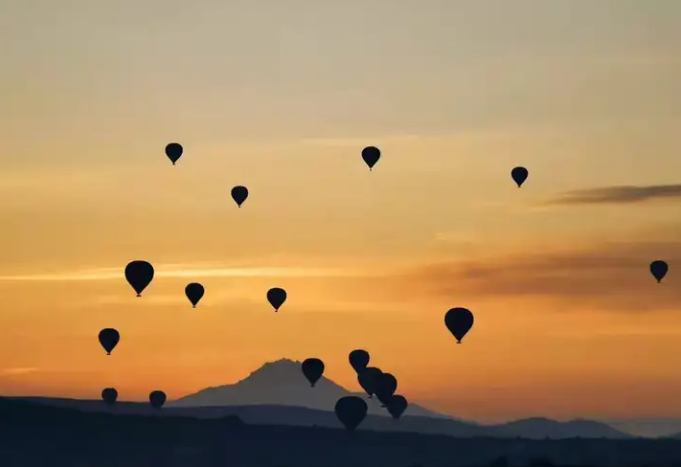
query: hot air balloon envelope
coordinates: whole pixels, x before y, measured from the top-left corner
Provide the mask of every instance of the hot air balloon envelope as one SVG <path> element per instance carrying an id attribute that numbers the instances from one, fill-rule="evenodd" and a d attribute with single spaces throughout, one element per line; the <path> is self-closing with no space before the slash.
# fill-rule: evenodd
<path id="1" fill-rule="evenodd" d="M 655 260 L 650 265 L 650 271 L 651 273 L 659 284 L 668 272 L 668 265 L 665 261 L 659 260 Z"/>
<path id="2" fill-rule="evenodd" d="M 246 201 L 249 195 L 249 192 L 247 188 L 243 186 L 234 186 L 231 191 L 231 195 L 233 199 L 239 207 Z"/>
<path id="3" fill-rule="evenodd" d="M 270 304 L 271 304 L 275 311 L 279 311 L 279 308 L 283 305 L 287 298 L 287 294 L 285 290 L 281 288 L 270 288 L 267 293 L 267 298 Z"/>
<path id="4" fill-rule="evenodd" d="M 317 358 L 309 358 L 302 362 L 302 371 L 307 380 L 310 382 L 312 387 L 314 387 L 317 381 L 322 377 L 325 367 L 323 361 Z"/>
<path id="5" fill-rule="evenodd" d="M 370 397 L 376 393 L 376 388 L 378 384 L 378 381 L 382 372 L 379 368 L 372 367 L 368 367 L 358 373 L 358 381 L 360 385 Z"/>
<path id="6" fill-rule="evenodd" d="M 380 402 L 385 406 L 386 406 L 390 399 L 394 394 L 397 388 L 397 380 L 392 374 L 388 373 L 383 373 L 377 377 L 377 383 L 375 389 L 375 393 Z"/>
<path id="7" fill-rule="evenodd" d="M 524 167 L 518 167 L 512 168 L 511 175 L 516 184 L 520 187 L 527 179 L 529 175 L 529 171 Z"/>
<path id="8" fill-rule="evenodd" d="M 171 143 L 166 146 L 165 151 L 166 155 L 171 161 L 174 166 L 178 160 L 179 160 L 183 153 L 183 148 L 180 144 L 176 143 Z"/>
<path id="9" fill-rule="evenodd" d="M 381 151 L 377 148 L 373 146 L 370 146 L 363 149 L 361 154 L 364 161 L 371 171 L 375 165 L 379 160 L 381 156 Z"/>
<path id="10" fill-rule="evenodd" d="M 149 398 L 150 403 L 152 407 L 156 409 L 160 409 L 164 404 L 166 400 L 166 394 L 162 391 L 157 390 L 150 393 Z"/>
<path id="11" fill-rule="evenodd" d="M 118 393 L 116 389 L 114 388 L 106 388 L 101 392 L 102 400 L 108 405 L 113 405 L 117 401 Z"/>
<path id="12" fill-rule="evenodd" d="M 125 275 L 126 279 L 136 293 L 139 298 L 142 292 L 151 282 L 154 276 L 154 268 L 148 261 L 136 260 L 128 264 L 125 269 Z"/>
<path id="13" fill-rule="evenodd" d="M 386 406 L 388 411 L 394 419 L 399 419 L 408 406 L 408 403 L 405 397 L 400 395 L 394 395 L 387 402 Z"/>
<path id="14" fill-rule="evenodd" d="M 349 360 L 351 365 L 357 374 L 368 366 L 370 360 L 370 356 L 368 352 L 361 349 L 357 349 L 352 351 L 349 355 Z"/>
<path id="15" fill-rule="evenodd" d="M 185 289 L 185 293 L 187 297 L 193 306 L 195 308 L 198 303 L 204 295 L 205 291 L 204 287 L 198 283 L 189 283 Z"/>
<path id="16" fill-rule="evenodd" d="M 109 356 L 115 347 L 116 347 L 120 340 L 120 336 L 119 332 L 115 329 L 111 328 L 107 328 L 100 331 L 98 338 L 101 345 L 107 353 Z"/>
<path id="17" fill-rule="evenodd" d="M 452 308 L 445 314 L 445 324 L 451 333 L 457 340 L 459 344 L 463 338 L 473 326 L 474 318 L 472 312 L 465 308 Z"/>
<path id="18" fill-rule="evenodd" d="M 355 396 L 347 396 L 339 399 L 335 406 L 335 412 L 338 419 L 345 427 L 348 431 L 352 432 L 359 426 L 366 416 L 368 409 L 367 403 L 362 398 Z"/>

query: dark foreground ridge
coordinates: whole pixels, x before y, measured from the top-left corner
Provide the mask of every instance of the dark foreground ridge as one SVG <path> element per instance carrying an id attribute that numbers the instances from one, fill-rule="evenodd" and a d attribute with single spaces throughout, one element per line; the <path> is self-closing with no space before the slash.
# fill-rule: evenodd
<path id="1" fill-rule="evenodd" d="M 662 466 L 681 465 L 681 439 L 628 439 L 624 440 L 598 439 L 532 440 L 519 438 L 456 438 L 447 436 L 361 430 L 352 434 L 343 430 L 328 428 L 245 424 L 238 416 L 207 419 L 175 416 L 129 415 L 89 412 L 63 407 L 53 407 L 26 401 L 0 398 L 0 465 L 4 467 L 120 466 L 215 467 L 356 467 L 462 466 L 514 465 L 631 466 Z"/>
<path id="2" fill-rule="evenodd" d="M 114 407 L 103 404 L 101 400 L 86 400 L 31 397 L 18 399 L 54 406 L 71 408 L 87 412 L 103 412 L 125 415 L 177 416 L 197 418 L 220 418 L 235 414 L 247 424 L 260 425 L 285 425 L 336 428 L 343 428 L 334 411 L 335 404 L 341 397 L 356 396 L 363 398 L 368 404 L 368 416 L 361 422 L 360 429 L 378 431 L 395 431 L 444 435 L 456 437 L 516 437 L 536 439 L 585 438 L 606 438 L 619 439 L 633 437 L 606 424 L 589 420 L 576 420 L 561 422 L 544 418 L 528 418 L 497 425 L 482 425 L 435 412 L 411 402 L 398 422 L 393 419 L 377 398 L 368 399 L 366 394 L 353 392 L 322 376 L 313 389 L 301 373 L 301 362 L 286 359 L 281 359 L 265 364 L 237 383 L 207 388 L 174 401 L 168 401 L 160 412 L 152 409 L 148 403 L 118 401 Z"/>

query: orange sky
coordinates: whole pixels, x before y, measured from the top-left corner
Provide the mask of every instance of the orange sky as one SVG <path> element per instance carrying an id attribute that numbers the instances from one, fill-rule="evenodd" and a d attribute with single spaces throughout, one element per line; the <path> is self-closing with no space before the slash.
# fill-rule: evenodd
<path id="1" fill-rule="evenodd" d="M 157 0 L 120 1 L 105 7 L 80 0 L 59 7 L 45 0 L 33 0 L 0 6 L 0 41 L 4 63 L 0 134 L 0 293 L 0 393 L 97 397 L 103 386 L 116 385 L 123 399 L 144 399 L 151 389 L 163 388 L 172 399 L 203 387 L 235 382 L 268 360 L 317 356 L 327 363 L 327 376 L 349 388 L 358 389 L 346 356 L 352 348 L 367 348 L 376 364 L 398 376 L 399 393 L 460 417 L 491 420 L 528 416 L 624 418 L 638 416 L 681 416 L 681 377 L 676 360 L 681 348 L 681 288 L 674 264 L 681 264 L 679 187 L 654 188 L 679 183 L 681 33 L 672 20 L 681 14 L 679 2 L 547 2 L 519 0 L 512 10 L 500 2 L 424 2 L 422 11 L 383 0 L 335 4 L 289 0 L 286 9 L 264 1 L 200 2 L 192 9 L 170 0 L 160 16 Z M 157 267 L 157 278 L 139 300 L 123 279 L 123 267 L 132 259 L 146 259 Z M 443 314 L 456 305 L 475 312 L 476 325 L 460 347 L 444 328 Z M 120 346 L 107 358 L 95 338 L 102 327 L 116 327 L 123 334 Z M 264 299 L 267 288 L 286 287 L 290 298 L 279 314 L 273 313 Z M 206 296 L 195 311 L 183 296 L 184 285 L 193 280 L 205 284 Z M 371 173 L 358 156 L 365 145 L 378 145 L 385 156 Z M 658 286 L 646 270 L 653 259 L 667 259 L 672 270 Z M 163 154 L 163 147 L 173 140 L 185 145 L 185 155 L 174 168 Z M 241 210 L 228 198 L 231 186 L 247 185 L 252 195 Z M 509 177 L 514 165 L 527 165 L 531 178 L 519 191 Z M 631 185 L 625 193 L 610 188 Z"/>

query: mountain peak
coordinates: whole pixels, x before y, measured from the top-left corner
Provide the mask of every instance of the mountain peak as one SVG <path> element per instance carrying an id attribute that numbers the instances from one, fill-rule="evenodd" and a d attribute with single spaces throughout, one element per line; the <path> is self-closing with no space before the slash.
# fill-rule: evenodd
<path id="1" fill-rule="evenodd" d="M 282 358 L 264 364 L 244 378 L 233 384 L 210 387 L 169 402 L 168 405 L 178 407 L 205 407 L 259 405 L 277 405 L 302 407 L 333 412 L 337 400 L 346 396 L 355 395 L 366 398 L 366 394 L 362 391 L 356 393 L 346 389 L 323 375 L 313 388 L 303 375 L 300 361 L 287 358 Z M 439 414 L 420 407 L 416 404 L 409 404 L 408 414 L 442 418 L 449 418 L 448 416 Z M 375 399 L 367 401 L 375 401 L 369 404 L 369 413 L 388 416 L 386 412 Z"/>
<path id="2" fill-rule="evenodd" d="M 301 362 L 287 358 L 283 358 L 278 360 L 264 363 L 261 367 L 253 371 L 245 378 L 236 383 L 240 385 L 244 383 L 259 384 L 265 384 L 270 383 L 274 384 L 291 381 L 292 379 L 301 377 Z"/>

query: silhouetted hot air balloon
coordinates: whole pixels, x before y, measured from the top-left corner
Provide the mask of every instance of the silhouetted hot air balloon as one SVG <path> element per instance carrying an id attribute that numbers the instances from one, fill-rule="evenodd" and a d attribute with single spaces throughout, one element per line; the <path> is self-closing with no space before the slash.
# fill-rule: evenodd
<path id="1" fill-rule="evenodd" d="M 650 265 L 650 271 L 659 284 L 666 275 L 668 271 L 668 265 L 665 261 L 659 260 L 655 260 Z"/>
<path id="2" fill-rule="evenodd" d="M 378 380 L 382 372 L 379 368 L 373 367 L 368 367 L 358 372 L 358 381 L 361 387 L 363 388 L 370 398 L 376 393 L 376 389 L 378 382 Z"/>
<path id="3" fill-rule="evenodd" d="M 231 195 L 233 199 L 239 207 L 245 202 L 248 197 L 249 193 L 248 189 L 243 186 L 234 186 L 231 191 Z"/>
<path id="4" fill-rule="evenodd" d="M 100 331 L 98 338 L 100 343 L 107 353 L 107 355 L 111 355 L 111 353 L 120 341 L 120 336 L 119 332 L 115 329 L 111 328 L 107 328 Z"/>
<path id="5" fill-rule="evenodd" d="M 323 361 L 317 358 L 308 358 L 301 363 L 302 371 L 307 380 L 310 382 L 312 387 L 314 387 L 317 381 L 322 377 L 325 367 Z"/>
<path id="6" fill-rule="evenodd" d="M 178 160 L 179 160 L 183 153 L 183 147 L 178 143 L 171 143 L 166 146 L 165 151 L 166 155 L 171 161 L 174 166 Z"/>
<path id="7" fill-rule="evenodd" d="M 166 401 L 166 394 L 162 391 L 157 390 L 151 392 L 149 396 L 149 400 L 151 405 L 154 409 L 159 409 L 163 406 Z"/>
<path id="8" fill-rule="evenodd" d="M 150 263 L 140 260 L 135 260 L 128 264 L 125 269 L 125 278 L 137 294 L 137 297 L 141 297 L 142 291 L 152 282 L 154 275 L 154 268 Z"/>
<path id="9" fill-rule="evenodd" d="M 104 388 L 101 394 L 102 398 L 102 400 L 108 405 L 114 405 L 117 400 L 118 394 L 117 390 L 114 388 Z"/>
<path id="10" fill-rule="evenodd" d="M 340 398 L 335 405 L 335 412 L 338 419 L 345 427 L 348 431 L 352 432 L 359 426 L 366 416 L 368 409 L 367 403 L 362 398 L 355 396 L 346 396 Z"/>
<path id="11" fill-rule="evenodd" d="M 185 293 L 187 297 L 195 309 L 198 303 L 204 295 L 205 291 L 204 287 L 198 283 L 189 283 L 185 289 Z"/>
<path id="12" fill-rule="evenodd" d="M 381 156 L 381 152 L 378 148 L 371 146 L 363 148 L 361 155 L 365 163 L 366 163 L 370 170 L 372 170 L 374 166 L 379 160 Z"/>
<path id="13" fill-rule="evenodd" d="M 520 188 L 524 182 L 525 182 L 529 175 L 528 170 L 524 167 L 519 166 L 512 169 L 511 176 L 518 186 Z"/>
<path id="14" fill-rule="evenodd" d="M 349 361 L 351 365 L 357 374 L 368 366 L 370 360 L 370 356 L 368 352 L 361 349 L 357 349 L 350 352 L 349 357 Z"/>
<path id="15" fill-rule="evenodd" d="M 457 343 L 460 344 L 463 338 L 473 326 L 474 318 L 472 312 L 465 308 L 456 307 L 458 308 L 453 308 L 448 311 L 445 316 L 445 324 L 453 336 L 457 339 Z"/>
<path id="16" fill-rule="evenodd" d="M 408 406 L 408 402 L 404 396 L 400 395 L 393 395 L 389 400 L 386 406 L 388 411 L 394 419 L 399 419 Z"/>
<path id="17" fill-rule="evenodd" d="M 267 294 L 267 298 L 269 302 L 272 306 L 277 313 L 282 305 L 283 305 L 287 298 L 287 292 L 281 288 L 276 287 L 268 290 Z"/>
<path id="18" fill-rule="evenodd" d="M 386 406 L 390 399 L 394 394 L 397 388 L 398 384 L 396 378 L 392 374 L 388 373 L 383 373 L 377 377 L 377 383 L 375 389 L 375 394 L 383 406 Z"/>

